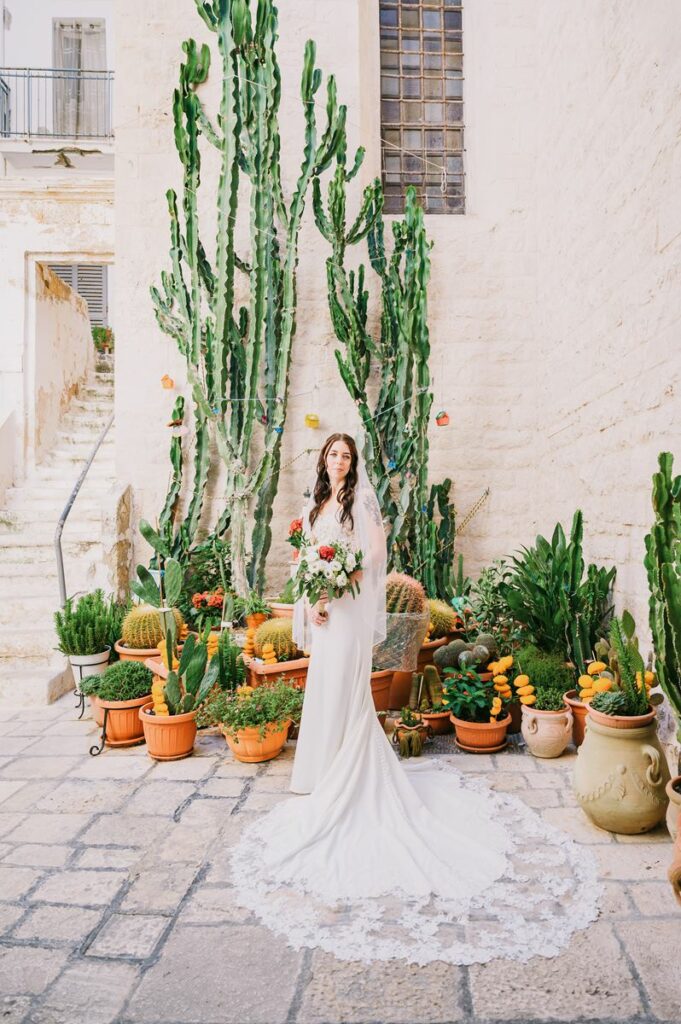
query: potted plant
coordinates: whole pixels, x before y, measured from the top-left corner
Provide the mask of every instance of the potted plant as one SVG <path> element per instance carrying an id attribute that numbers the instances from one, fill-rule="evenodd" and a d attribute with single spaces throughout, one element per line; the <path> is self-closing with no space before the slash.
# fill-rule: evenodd
<path id="1" fill-rule="evenodd" d="M 609 663 L 612 675 L 594 674 L 593 696 L 589 696 L 587 726 L 584 742 L 579 749 L 574 776 L 575 796 L 585 812 L 597 826 L 616 833 L 637 834 L 651 830 L 664 818 L 668 802 L 665 788 L 671 776 L 657 736 L 654 707 L 651 702 L 650 690 L 653 680 L 646 680 L 644 663 L 638 649 L 633 618 L 626 611 L 621 619 L 613 617 L 610 627 L 611 658 Z M 603 679 L 603 689 L 598 688 L 599 679 Z"/>
<path id="2" fill-rule="evenodd" d="M 397 708 L 407 705 L 414 671 L 421 671 L 426 663 L 432 663 L 432 652 L 447 641 L 445 637 L 424 644 L 430 621 L 430 614 L 424 589 L 418 581 L 404 573 L 392 572 L 386 577 L 386 639 L 374 649 L 374 664 L 377 669 L 384 670 L 388 669 L 393 672 L 389 701 L 390 707 Z"/>
<path id="3" fill-rule="evenodd" d="M 302 711 L 303 692 L 280 679 L 275 682 L 254 689 L 248 686 L 239 687 L 233 692 L 220 692 L 211 698 L 207 710 L 212 720 L 219 724 L 227 743 L 237 760 L 249 763 L 265 761 L 276 757 L 285 745 L 290 725 L 299 723 Z"/>
<path id="4" fill-rule="evenodd" d="M 165 633 L 160 603 L 156 606 L 146 603 L 136 605 L 130 609 L 122 623 L 120 640 L 116 642 L 115 649 L 121 660 L 134 660 L 143 663 L 150 658 L 158 656 L 158 644 L 164 640 Z M 171 613 L 175 619 L 178 632 L 184 624 L 182 616 L 178 609 L 174 608 Z"/>
<path id="5" fill-rule="evenodd" d="M 223 611 L 226 599 L 226 595 L 221 586 L 214 590 L 194 593 L 191 598 L 192 606 L 190 613 L 190 624 L 200 635 L 206 628 L 220 630 L 224 619 Z M 231 614 L 229 621 L 231 626 Z"/>
<path id="6" fill-rule="evenodd" d="M 521 733 L 530 751 L 535 757 L 546 758 L 559 757 L 565 750 L 572 737 L 573 720 L 571 710 L 565 705 L 563 691 L 559 688 L 538 687 L 534 695 L 536 700 L 531 704 L 521 705 L 522 720 Z"/>
<path id="7" fill-rule="evenodd" d="M 548 691 L 561 690 L 564 695 L 564 707 L 571 713 L 573 725 L 572 739 L 577 747 L 583 740 L 586 707 L 580 699 L 574 687 L 575 675 L 574 669 L 567 666 L 561 655 L 546 653 L 533 644 L 524 644 L 515 654 L 515 664 L 520 672 L 536 690 Z M 518 710 L 522 709 L 522 703 L 518 703 Z"/>
<path id="8" fill-rule="evenodd" d="M 300 656 L 292 635 L 293 621 L 287 618 L 272 618 L 264 621 L 257 628 L 252 638 L 252 642 L 244 650 L 244 660 L 247 666 L 250 685 L 254 688 L 281 677 L 298 687 L 304 688 L 309 663 L 309 659 Z M 252 649 L 253 657 L 246 653 Z"/>
<path id="9" fill-rule="evenodd" d="M 104 712 L 96 698 L 97 690 L 103 675 L 91 675 L 83 678 L 79 684 L 79 689 L 83 699 L 88 698 L 93 719 L 98 726 L 103 726 L 104 718 Z"/>
<path id="10" fill-rule="evenodd" d="M 83 677 L 103 673 L 109 661 L 111 649 L 110 644 L 111 620 L 113 613 L 113 601 L 105 599 L 102 589 L 98 589 L 93 592 L 83 595 L 75 604 L 73 598 L 67 598 L 63 608 L 54 615 L 55 627 L 58 639 L 58 650 L 67 656 L 73 672 L 77 687 Z"/>
<path id="11" fill-rule="evenodd" d="M 295 600 L 294 593 L 294 582 L 292 578 L 287 581 L 287 583 L 276 601 L 269 602 L 271 613 L 273 617 L 293 618 L 293 612 Z"/>
<path id="12" fill-rule="evenodd" d="M 427 666 L 422 673 L 414 673 L 409 700 L 410 709 L 418 711 L 424 724 L 430 727 L 431 734 L 446 734 L 451 732 L 453 728 L 450 718 L 450 711 L 443 703 L 443 689 L 441 680 L 437 669 L 434 665 Z"/>
<path id="13" fill-rule="evenodd" d="M 423 719 L 421 713 L 405 706 L 396 722 L 392 738 L 392 742 L 399 748 L 399 752 L 402 757 L 419 756 L 421 755 L 424 742 L 431 736 L 430 726 Z"/>
<path id="14" fill-rule="evenodd" d="M 492 680 L 485 680 L 472 669 L 457 670 L 449 668 L 444 673 L 443 704 L 449 708 L 456 735 L 456 743 L 460 748 L 473 753 L 491 753 L 503 749 L 507 743 L 506 733 L 512 717 L 504 708 L 505 701 L 495 690 Z"/>
<path id="15" fill-rule="evenodd" d="M 387 712 L 390 706 L 390 695 L 393 673 L 391 670 L 379 669 L 372 665 L 372 672 L 370 682 L 373 701 L 376 711 L 382 713 Z"/>
<path id="16" fill-rule="evenodd" d="M 444 638 L 448 640 L 453 639 L 459 634 L 460 618 L 451 604 L 439 599 L 428 599 L 427 603 L 430 617 L 429 630 L 430 641 L 440 640 Z"/>
<path id="17" fill-rule="evenodd" d="M 468 640 L 457 638 L 441 647 L 433 654 L 433 661 L 439 672 L 443 673 L 447 670 L 459 670 L 474 669 L 487 681 L 492 678 L 491 665 L 495 664 L 495 660 L 498 656 L 498 649 L 496 641 L 491 634 L 479 633 L 474 640 Z M 509 664 L 513 663 L 512 656 Z"/>
<path id="18" fill-rule="evenodd" d="M 135 745 L 144 741 L 144 735 L 139 716 L 139 709 L 151 699 L 152 673 L 143 665 L 136 661 L 119 661 L 109 667 L 103 675 L 98 677 L 94 692 L 95 703 L 101 711 L 102 739 L 107 746 L 120 747 Z"/>
<path id="19" fill-rule="evenodd" d="M 235 601 L 235 608 L 244 620 L 248 628 L 257 628 L 270 617 L 270 609 L 266 602 L 260 596 L 256 591 L 251 591 L 246 598 L 237 597 Z"/>

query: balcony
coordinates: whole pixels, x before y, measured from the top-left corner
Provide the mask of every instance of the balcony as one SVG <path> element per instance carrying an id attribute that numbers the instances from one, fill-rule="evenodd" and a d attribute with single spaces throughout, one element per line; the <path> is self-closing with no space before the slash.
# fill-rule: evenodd
<path id="1" fill-rule="evenodd" d="M 0 68 L 0 153 L 18 173 L 44 169 L 57 165 L 68 168 L 85 169 L 91 174 L 109 176 L 113 170 L 113 70 L 89 71 L 77 69 L 25 68 Z"/>

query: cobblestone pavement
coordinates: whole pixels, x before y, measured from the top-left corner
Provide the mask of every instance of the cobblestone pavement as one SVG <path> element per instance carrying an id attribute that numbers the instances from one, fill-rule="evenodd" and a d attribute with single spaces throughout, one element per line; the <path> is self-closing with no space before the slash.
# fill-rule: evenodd
<path id="1" fill-rule="evenodd" d="M 293 754 L 292 744 L 275 762 L 246 766 L 235 761 L 219 735 L 200 735 L 193 758 L 165 764 L 151 762 L 144 746 L 90 757 L 86 751 L 97 736 L 91 720 L 76 721 L 71 697 L 49 708 L 0 710 L 0 1021 L 4 1024 L 188 1024 L 351 1024 L 442 1024 L 446 1022 L 612 1021 L 680 1023 L 681 1019 L 681 915 L 664 877 L 672 849 L 666 829 L 640 837 L 615 837 L 590 825 L 571 796 L 570 775 L 574 754 L 542 763 L 516 747 L 492 757 L 458 754 L 457 764 L 465 771 L 485 774 L 497 789 L 513 792 L 597 854 L 607 893 L 599 921 L 577 935 L 563 955 L 553 960 L 537 958 L 525 965 L 501 961 L 465 969 L 436 963 L 423 968 L 398 962 L 368 966 L 339 961 L 320 950 L 297 953 L 231 902 L 224 853 L 250 818 L 286 795 Z M 453 754 L 452 738 L 442 737 L 437 746 Z"/>

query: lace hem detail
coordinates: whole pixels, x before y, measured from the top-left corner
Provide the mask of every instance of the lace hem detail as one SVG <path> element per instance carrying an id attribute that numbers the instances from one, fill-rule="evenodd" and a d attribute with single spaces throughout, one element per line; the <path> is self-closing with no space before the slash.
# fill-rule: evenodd
<path id="1" fill-rule="evenodd" d="M 249 826 L 229 855 L 234 901 L 251 911 L 270 929 L 297 951 L 303 947 L 320 948 L 342 959 L 367 963 L 397 959 L 421 965 L 435 961 L 461 965 L 484 963 L 501 958 L 525 962 L 536 956 L 553 957 L 565 948 L 573 934 L 597 919 L 602 890 L 593 853 L 542 819 L 517 797 L 492 791 L 484 779 L 469 779 L 445 759 L 423 759 L 422 767 L 452 774 L 463 791 L 475 792 L 480 813 L 504 830 L 498 853 L 504 853 L 506 863 L 502 874 L 476 895 L 452 898 L 433 891 L 427 899 L 405 889 L 378 890 L 370 897 L 337 897 L 297 865 L 294 878 L 267 865 L 268 818 L 284 810 L 281 804 Z M 451 872 L 457 872 L 456 850 L 452 853 Z"/>

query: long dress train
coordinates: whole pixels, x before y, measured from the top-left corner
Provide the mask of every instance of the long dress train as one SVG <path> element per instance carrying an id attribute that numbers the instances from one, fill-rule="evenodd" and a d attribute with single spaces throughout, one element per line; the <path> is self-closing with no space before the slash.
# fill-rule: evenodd
<path id="1" fill-rule="evenodd" d="M 600 891 L 593 856 L 547 823 L 517 798 L 493 792 L 486 784 L 458 772 L 452 764 L 465 755 L 399 761 L 376 716 L 371 693 L 371 618 L 362 593 L 330 602 L 328 623 L 312 629 L 312 648 L 291 789 L 297 795 L 283 800 L 246 829 L 229 855 L 235 902 L 250 909 L 293 947 L 320 947 L 343 959 L 369 961 L 401 958 L 421 965 L 436 960 L 459 964 L 483 963 L 500 956 L 524 961 L 535 955 L 556 955 L 575 933 L 597 917 Z M 314 529 L 318 543 L 350 539 L 335 517 L 327 513 L 318 519 Z"/>

